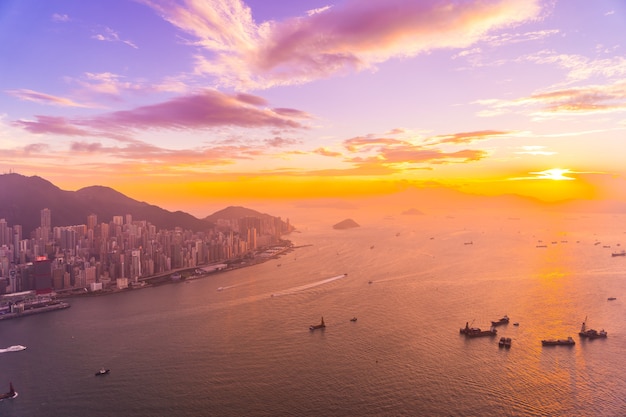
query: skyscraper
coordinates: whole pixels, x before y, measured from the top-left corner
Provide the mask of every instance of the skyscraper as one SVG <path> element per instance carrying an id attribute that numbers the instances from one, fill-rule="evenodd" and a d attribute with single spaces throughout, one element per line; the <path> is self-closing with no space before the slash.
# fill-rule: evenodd
<path id="1" fill-rule="evenodd" d="M 46 243 L 49 239 L 51 231 L 51 209 L 45 208 L 40 211 L 41 225 L 42 232 L 41 236 Z"/>

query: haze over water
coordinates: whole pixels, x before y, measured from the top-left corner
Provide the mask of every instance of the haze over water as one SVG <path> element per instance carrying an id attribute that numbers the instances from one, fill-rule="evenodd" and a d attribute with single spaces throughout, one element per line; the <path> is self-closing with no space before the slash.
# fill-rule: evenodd
<path id="1" fill-rule="evenodd" d="M 362 227 L 336 231 L 330 226 L 344 218 L 335 215 L 310 221 L 292 219 L 300 231 L 287 237 L 299 248 L 277 260 L 193 281 L 104 297 L 70 299 L 70 309 L 0 323 L 0 348 L 19 344 L 27 346 L 26 351 L 0 353 L 0 387 L 12 380 L 20 397 L 0 403 L 1 416 L 203 416 L 301 415 L 320 416 L 415 415 L 450 416 L 518 415 L 617 416 L 626 415 L 625 335 L 626 257 L 611 257 L 611 252 L 626 248 L 625 215 L 479 216 L 395 216 L 363 221 L 353 217 Z M 498 327 L 497 337 L 467 339 L 457 331 L 467 323 L 484 328 L 507 313 L 512 323 Z M 607 340 L 581 340 L 577 334 L 584 319 L 591 328 L 608 330 Z M 540 339 L 571 337 L 576 340 L 576 346 L 541 347 Z M 498 348 L 499 336 L 512 337 L 512 349 Z M 327 329 L 310 332 L 307 326 L 318 323 L 322 315 Z M 112 374 L 96 378 L 93 373 L 104 365 Z"/>

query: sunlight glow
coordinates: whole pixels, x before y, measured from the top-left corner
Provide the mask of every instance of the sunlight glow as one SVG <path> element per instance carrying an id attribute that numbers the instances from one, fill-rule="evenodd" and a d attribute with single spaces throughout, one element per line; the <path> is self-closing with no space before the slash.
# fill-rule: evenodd
<path id="1" fill-rule="evenodd" d="M 564 175 L 573 172 L 567 169 L 552 168 L 554 169 L 550 169 L 538 172 L 530 172 L 530 174 L 537 175 L 537 179 L 563 180 L 573 180 L 576 178 L 569 177 Z"/>

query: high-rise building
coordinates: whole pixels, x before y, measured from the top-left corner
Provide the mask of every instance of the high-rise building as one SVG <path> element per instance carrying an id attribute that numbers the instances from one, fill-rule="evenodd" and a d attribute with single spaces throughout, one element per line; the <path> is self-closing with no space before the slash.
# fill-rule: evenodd
<path id="1" fill-rule="evenodd" d="M 87 229 L 94 231 L 97 224 L 97 215 L 95 214 L 91 214 L 87 216 Z"/>
<path id="2" fill-rule="evenodd" d="M 2 245 L 9 244 L 11 241 L 9 235 L 9 228 L 7 223 L 5 219 L 3 218 L 1 219 L 0 220 L 0 246 Z"/>
<path id="3" fill-rule="evenodd" d="M 45 243 L 49 240 L 51 231 L 51 209 L 45 208 L 40 211 L 41 227 L 41 236 Z"/>

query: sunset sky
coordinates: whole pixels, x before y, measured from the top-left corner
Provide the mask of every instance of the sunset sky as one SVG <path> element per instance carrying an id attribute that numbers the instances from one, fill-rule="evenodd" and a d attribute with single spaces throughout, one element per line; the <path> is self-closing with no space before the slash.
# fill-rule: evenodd
<path id="1" fill-rule="evenodd" d="M 118 0 L 96 1 L 56 0 L 4 0 L 0 2 L 0 166 L 3 172 L 37 175 L 68 191 L 91 185 L 106 185 L 138 200 L 199 215 L 206 200 L 280 199 L 365 196 L 391 193 L 417 187 L 447 187 L 469 193 L 491 195 L 511 193 L 552 201 L 569 198 L 626 200 L 626 3 L 622 0 L 455 0 Z"/>

